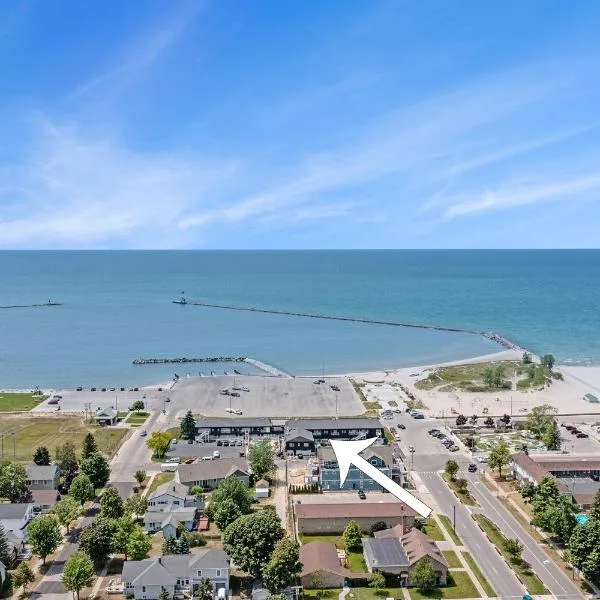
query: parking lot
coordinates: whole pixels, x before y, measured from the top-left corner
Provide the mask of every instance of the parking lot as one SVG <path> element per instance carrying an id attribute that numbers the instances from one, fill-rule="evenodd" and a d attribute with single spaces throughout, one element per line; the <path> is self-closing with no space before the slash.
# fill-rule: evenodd
<path id="1" fill-rule="evenodd" d="M 219 451 L 220 458 L 227 458 L 240 457 L 240 452 L 245 452 L 245 447 L 237 444 L 243 441 L 239 438 L 231 438 L 227 441 L 235 440 L 236 446 L 229 446 L 219 445 L 215 442 L 205 443 L 201 443 L 195 442 L 191 445 L 184 440 L 179 440 L 176 445 L 172 445 L 167 454 L 167 458 L 174 457 L 188 457 L 201 458 L 205 456 L 213 457 L 213 451 Z"/>

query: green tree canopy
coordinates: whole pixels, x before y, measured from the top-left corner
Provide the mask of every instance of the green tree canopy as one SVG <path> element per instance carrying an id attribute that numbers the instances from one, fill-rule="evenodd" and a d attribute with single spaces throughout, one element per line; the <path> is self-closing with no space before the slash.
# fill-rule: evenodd
<path id="1" fill-rule="evenodd" d="M 253 446 L 250 447 L 248 454 L 248 461 L 256 480 L 269 476 L 273 472 L 275 467 L 273 447 L 272 446 L 270 440 L 265 439 L 258 442 Z"/>
<path id="2" fill-rule="evenodd" d="M 94 436 L 91 432 L 88 432 L 84 438 L 82 445 L 82 450 L 81 457 L 83 461 L 88 458 L 94 453 L 98 452 L 98 446 Z"/>
<path id="3" fill-rule="evenodd" d="M 414 586 L 422 593 L 425 594 L 430 592 L 436 587 L 436 577 L 434 569 L 430 559 L 428 557 L 424 557 L 419 561 L 414 569 L 412 578 Z"/>
<path id="4" fill-rule="evenodd" d="M 89 478 L 86 474 L 82 473 L 74 478 L 69 488 L 69 495 L 83 505 L 86 501 L 91 500 L 95 497 L 95 492 L 94 487 Z"/>
<path id="5" fill-rule="evenodd" d="M 369 577 L 368 586 L 377 590 L 381 590 L 385 588 L 386 584 L 385 576 L 379 571 L 373 571 Z"/>
<path id="6" fill-rule="evenodd" d="M 217 489 L 213 491 L 210 498 L 210 502 L 206 510 L 208 517 L 213 519 L 219 504 L 226 499 L 230 499 L 235 503 L 242 514 L 247 514 L 251 508 L 251 494 L 249 490 L 242 481 L 232 474 L 221 481 Z"/>
<path id="7" fill-rule="evenodd" d="M 177 554 L 177 538 L 170 536 L 168 536 L 163 539 L 162 550 L 163 555 L 173 554 Z"/>
<path id="8" fill-rule="evenodd" d="M 186 532 L 184 530 L 180 535 L 176 543 L 176 554 L 190 554 L 190 548 Z"/>
<path id="9" fill-rule="evenodd" d="M 187 440 L 195 438 L 196 432 L 196 423 L 191 410 L 188 410 L 180 424 L 180 437 Z"/>
<path id="10" fill-rule="evenodd" d="M 27 474 L 24 466 L 15 462 L 5 461 L 0 467 L 0 497 L 8 499 L 12 503 L 20 502 L 28 495 L 27 480 Z"/>
<path id="11" fill-rule="evenodd" d="M 74 498 L 67 495 L 53 506 L 50 512 L 56 516 L 60 524 L 66 528 L 68 532 L 72 522 L 82 514 L 82 505 Z"/>
<path id="12" fill-rule="evenodd" d="M 446 462 L 445 469 L 444 469 L 447 475 L 449 475 L 451 479 L 454 479 L 459 469 L 459 465 L 458 464 L 455 460 L 451 459 Z"/>
<path id="13" fill-rule="evenodd" d="M 557 409 L 545 403 L 544 405 L 536 406 L 532 408 L 527 418 L 526 426 L 532 433 L 539 437 L 541 437 L 554 421 L 554 416 L 557 412 Z"/>
<path id="14" fill-rule="evenodd" d="M 584 574 L 588 579 L 597 580 L 600 576 L 600 521 L 591 518 L 586 524 L 578 524 L 575 528 L 571 536 L 569 543 L 569 553 L 572 564 Z"/>
<path id="15" fill-rule="evenodd" d="M 63 444 L 56 447 L 55 454 L 55 461 L 65 478 L 69 479 L 78 471 L 78 462 L 74 442 L 68 441 Z"/>
<path id="16" fill-rule="evenodd" d="M 81 471 L 87 475 L 95 488 L 101 488 L 105 486 L 109 479 L 110 475 L 110 468 L 106 457 L 100 452 L 93 453 L 81 463 Z"/>
<path id="17" fill-rule="evenodd" d="M 269 561 L 275 545 L 285 534 L 276 512 L 272 510 L 263 510 L 256 513 L 241 516 L 224 531 L 224 549 L 238 567 L 256 577 L 260 577 L 265 566 Z"/>
<path id="18" fill-rule="evenodd" d="M 140 526 L 136 526 L 130 536 L 127 548 L 129 557 L 133 560 L 142 560 L 147 556 L 152 546 L 152 542 L 151 537 L 146 534 Z"/>
<path id="19" fill-rule="evenodd" d="M 112 552 L 125 555 L 125 560 L 127 560 L 129 556 L 129 540 L 136 528 L 135 524 L 130 517 L 128 515 L 118 518 L 114 523 L 114 527 L 111 542 L 111 550 Z"/>
<path id="20" fill-rule="evenodd" d="M 44 446 L 39 446 L 35 451 L 33 457 L 33 461 L 36 465 L 45 466 L 50 465 L 51 460 L 50 455 L 48 448 Z"/>
<path id="21" fill-rule="evenodd" d="M 141 400 L 136 400 L 132 405 L 132 409 L 137 412 L 143 411 L 145 407 L 144 402 Z"/>
<path id="22" fill-rule="evenodd" d="M 138 494 L 135 494 L 125 499 L 124 506 L 124 512 L 129 515 L 133 516 L 140 517 L 146 512 L 148 503 L 147 498 L 142 496 Z"/>
<path id="23" fill-rule="evenodd" d="M 194 593 L 193 597 L 202 600 L 213 600 L 213 586 L 211 581 L 207 578 L 202 578 L 199 583 Z M 270 597 L 273 598 L 273 596 Z"/>
<path id="24" fill-rule="evenodd" d="M 507 444 L 503 442 L 499 442 L 492 448 L 488 456 L 488 464 L 490 468 L 497 468 L 499 476 L 501 475 L 501 471 L 503 467 L 509 464 L 511 459 L 511 455 Z"/>
<path id="25" fill-rule="evenodd" d="M 153 451 L 153 458 L 160 459 L 164 458 L 169 447 L 172 438 L 170 434 L 166 432 L 153 432 L 149 438 L 146 443 L 147 447 Z"/>
<path id="26" fill-rule="evenodd" d="M 299 558 L 299 544 L 287 536 L 277 541 L 269 561 L 263 570 L 263 579 L 266 586 L 270 592 L 275 593 L 282 589 L 295 584 L 298 577 L 302 569 L 302 565 Z"/>
<path id="27" fill-rule="evenodd" d="M 145 470 L 137 470 L 134 475 L 135 478 L 138 484 L 141 486 L 144 481 L 145 481 L 147 474 Z"/>
<path id="28" fill-rule="evenodd" d="M 29 584 L 34 582 L 35 576 L 33 572 L 27 562 L 20 562 L 17 568 L 12 574 L 12 580 L 14 588 L 23 588 L 23 593 L 27 593 L 27 588 Z"/>
<path id="29" fill-rule="evenodd" d="M 44 565 L 47 556 L 56 550 L 60 543 L 61 537 L 58 520 L 54 515 L 42 515 L 30 522 L 27 528 L 29 537 L 29 541 L 33 553 L 41 558 Z"/>
<path id="30" fill-rule="evenodd" d="M 157 600 L 170 600 L 170 597 L 167 590 L 163 587 L 161 587 L 161 591 L 159 593 Z"/>
<path id="31" fill-rule="evenodd" d="M 523 549 L 523 546 L 519 540 L 519 539 L 504 538 L 503 542 L 503 546 L 505 550 L 509 555 L 512 562 L 516 564 L 520 564 L 522 560 L 521 557 Z"/>
<path id="32" fill-rule="evenodd" d="M 11 556 L 11 547 L 8 540 L 8 536 L 3 524 L 0 520 L 0 561 L 5 565 L 10 565 L 12 559 Z"/>
<path id="33" fill-rule="evenodd" d="M 223 531 L 242 514 L 234 500 L 230 498 L 226 498 L 220 502 L 219 502 L 214 512 L 214 517 L 213 519 L 218 528 Z"/>
<path id="34" fill-rule="evenodd" d="M 101 515 L 110 518 L 117 519 L 123 516 L 124 512 L 124 508 L 123 501 L 117 489 L 113 487 L 109 487 L 104 492 L 100 501 Z"/>
<path id="35" fill-rule="evenodd" d="M 99 516 L 84 528 L 80 536 L 80 549 L 86 552 L 97 566 L 102 564 L 107 558 L 112 550 L 113 540 L 113 536 L 116 529 L 116 522 L 106 517 Z"/>
<path id="36" fill-rule="evenodd" d="M 71 555 L 65 563 L 63 573 L 61 578 L 65 588 L 70 591 L 75 592 L 77 600 L 79 600 L 81 589 L 91 586 L 95 578 L 94 567 L 90 558 L 84 551 L 78 551 Z"/>
<path id="37" fill-rule="evenodd" d="M 551 354 L 546 354 L 541 357 L 541 364 L 549 370 L 552 371 L 555 363 L 555 357 Z"/>
<path id="38" fill-rule="evenodd" d="M 460 414 L 456 417 L 456 425 L 460 427 L 461 426 L 465 425 L 467 423 L 467 419 L 464 415 Z"/>
<path id="39" fill-rule="evenodd" d="M 357 522 L 353 520 L 350 520 L 345 528 L 342 536 L 344 540 L 346 549 L 349 551 L 356 551 L 362 549 L 362 532 Z"/>

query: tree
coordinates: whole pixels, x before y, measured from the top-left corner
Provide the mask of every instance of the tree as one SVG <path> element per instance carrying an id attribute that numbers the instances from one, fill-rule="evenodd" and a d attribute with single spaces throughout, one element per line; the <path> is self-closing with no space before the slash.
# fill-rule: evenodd
<path id="1" fill-rule="evenodd" d="M 78 551 L 71 555 L 65 563 L 62 578 L 63 586 L 68 590 L 76 593 L 77 600 L 80 598 L 80 590 L 90 586 L 95 578 L 94 567 L 90 558 L 84 551 Z"/>
<path id="2" fill-rule="evenodd" d="M 551 354 L 546 354 L 541 357 L 541 364 L 550 371 L 552 371 L 555 363 L 555 357 Z"/>
<path id="3" fill-rule="evenodd" d="M 125 560 L 127 560 L 129 555 L 129 544 L 130 538 L 137 527 L 130 517 L 127 515 L 119 518 L 115 521 L 111 542 L 111 551 L 115 553 L 124 554 L 125 556 Z"/>
<path id="4" fill-rule="evenodd" d="M 532 358 L 530 353 L 526 352 L 524 352 L 522 356 L 522 364 L 526 365 L 532 363 Z"/>
<path id="5" fill-rule="evenodd" d="M 21 562 L 13 573 L 12 576 L 12 580 L 14 588 L 22 588 L 24 595 L 27 591 L 27 586 L 35 580 L 35 576 L 33 572 L 29 566 L 27 562 Z"/>
<path id="6" fill-rule="evenodd" d="M 257 480 L 265 477 L 272 473 L 275 467 L 274 458 L 274 452 L 270 440 L 264 440 L 260 441 L 250 448 L 248 454 L 248 461 L 254 475 Z"/>
<path id="7" fill-rule="evenodd" d="M 29 537 L 29 541 L 33 553 L 41 558 L 44 565 L 47 556 L 56 550 L 61 541 L 61 537 L 58 520 L 55 515 L 41 515 L 30 523 L 27 529 Z"/>
<path id="8" fill-rule="evenodd" d="M 530 431 L 538 437 L 540 437 L 555 423 L 554 416 L 558 410 L 547 404 L 544 405 L 533 407 L 528 415 L 526 425 L 528 430 Z"/>
<path id="9" fill-rule="evenodd" d="M 422 593 L 425 594 L 432 591 L 435 587 L 437 582 L 435 572 L 431 561 L 427 556 L 419 561 L 414 569 L 412 578 L 414 586 Z"/>
<path id="10" fill-rule="evenodd" d="M 112 549 L 112 542 L 114 533 L 116 529 L 116 522 L 101 515 L 84 528 L 80 536 L 80 549 L 86 552 L 95 564 L 99 565 L 103 563 L 109 555 Z"/>
<path id="11" fill-rule="evenodd" d="M 161 587 L 161 591 L 159 593 L 157 600 L 169 600 L 169 598 L 170 598 L 167 590 L 163 587 Z"/>
<path id="12" fill-rule="evenodd" d="M 203 489 L 201 486 L 195 485 L 191 487 L 190 493 L 198 498 L 202 497 L 203 493 Z"/>
<path id="13" fill-rule="evenodd" d="M 577 520 L 575 515 L 577 507 L 569 496 L 561 495 L 557 503 L 547 509 L 546 510 L 545 518 L 548 522 L 550 531 L 560 538 L 561 542 L 567 544 L 577 524 Z"/>
<path id="14" fill-rule="evenodd" d="M 453 480 L 455 477 L 459 469 L 459 467 L 458 463 L 454 460 L 451 459 L 446 462 L 445 469 L 445 473 Z"/>
<path id="15" fill-rule="evenodd" d="M 144 410 L 145 406 L 143 401 L 141 400 L 137 400 L 133 402 L 132 406 L 132 410 L 133 410 L 139 413 L 139 412 Z"/>
<path id="16" fill-rule="evenodd" d="M 507 426 L 510 424 L 511 420 L 511 416 L 507 414 L 504 414 L 500 419 L 501 422 L 504 423 L 505 426 Z"/>
<path id="17" fill-rule="evenodd" d="M 169 536 L 164 538 L 162 546 L 162 555 L 173 554 L 177 554 L 177 540 L 175 537 Z"/>
<path id="18" fill-rule="evenodd" d="M 489 416 L 485 419 L 484 424 L 485 426 L 489 428 L 491 428 L 495 426 L 494 419 L 491 417 Z"/>
<path id="19" fill-rule="evenodd" d="M 74 442 L 68 441 L 61 445 L 57 446 L 55 452 L 55 460 L 66 480 L 70 480 L 77 471 L 78 467 L 78 462 Z"/>
<path id="20" fill-rule="evenodd" d="M 466 493 L 468 487 L 468 483 L 466 479 L 464 478 L 460 478 L 456 480 L 456 487 L 458 492 L 463 494 Z"/>
<path id="21" fill-rule="evenodd" d="M 522 556 L 523 546 L 518 539 L 504 538 L 503 543 L 504 550 L 507 552 L 511 560 L 515 564 L 520 564 L 522 561 L 521 554 Z"/>
<path id="22" fill-rule="evenodd" d="M 199 583 L 197 587 L 194 591 L 193 597 L 202 600 L 213 600 L 213 586 L 211 581 L 207 578 L 201 578 Z"/>
<path id="23" fill-rule="evenodd" d="M 191 410 L 188 410 L 180 424 L 180 437 L 187 440 L 195 438 L 196 432 L 196 423 Z"/>
<path id="24" fill-rule="evenodd" d="M 379 571 L 373 571 L 369 577 L 368 586 L 377 590 L 381 590 L 385 588 L 386 584 L 385 576 Z"/>
<path id="25" fill-rule="evenodd" d="M 176 542 L 176 554 L 190 554 L 190 548 L 186 533 L 182 532 Z"/>
<path id="26" fill-rule="evenodd" d="M 164 458 L 169 447 L 172 438 L 170 434 L 166 432 L 153 432 L 150 437 L 147 441 L 146 444 L 149 449 L 153 450 L 153 458 L 160 459 Z"/>
<path id="27" fill-rule="evenodd" d="M 509 449 L 506 443 L 502 442 L 498 442 L 491 450 L 488 456 L 488 464 L 490 468 L 497 468 L 499 477 L 501 476 L 502 467 L 510 463 L 511 457 Z"/>
<path id="28" fill-rule="evenodd" d="M 12 560 L 11 552 L 11 548 L 9 544 L 8 537 L 2 521 L 0 521 L 0 560 L 5 566 L 9 566 Z"/>
<path id="29" fill-rule="evenodd" d="M 532 502 L 534 513 L 536 516 L 545 511 L 548 507 L 557 503 L 558 499 L 561 494 L 556 481 L 554 477 L 548 475 L 543 477 L 541 481 L 535 487 Z"/>
<path id="30" fill-rule="evenodd" d="M 81 457 L 83 461 L 88 458 L 94 453 L 98 452 L 98 447 L 95 439 L 92 433 L 88 432 L 84 438 L 82 446 L 82 450 Z"/>
<path id="31" fill-rule="evenodd" d="M 460 427 L 461 426 L 465 425 L 467 422 L 467 418 L 463 415 L 461 414 L 456 417 L 456 425 Z"/>
<path id="32" fill-rule="evenodd" d="M 269 562 L 263 570 L 263 578 L 265 585 L 271 593 L 275 593 L 295 583 L 302 569 L 302 565 L 299 558 L 299 544 L 289 537 L 284 537 L 277 542 L 274 549 Z"/>
<path id="33" fill-rule="evenodd" d="M 483 372 L 482 377 L 484 384 L 488 387 L 493 387 L 494 377 L 494 368 L 489 366 L 485 368 Z"/>
<path id="34" fill-rule="evenodd" d="M 105 456 L 99 452 L 93 453 L 81 463 L 81 471 L 88 476 L 94 488 L 101 488 L 105 486 L 109 479 L 110 475 L 110 468 L 107 460 Z"/>
<path id="35" fill-rule="evenodd" d="M 213 519 L 218 528 L 223 532 L 226 528 L 226 527 L 235 521 L 242 513 L 232 498 L 226 498 L 218 504 L 214 512 Z"/>
<path id="36" fill-rule="evenodd" d="M 82 514 L 82 506 L 76 499 L 70 496 L 66 496 L 55 504 L 51 509 L 51 513 L 55 515 L 62 526 L 66 527 L 67 533 L 69 532 L 69 528 L 72 522 Z"/>
<path id="37" fill-rule="evenodd" d="M 596 581 L 600 576 L 600 521 L 591 518 L 586 524 L 578 524 L 575 528 L 569 540 L 569 551 L 571 562 L 576 568 L 583 572 L 585 577 Z"/>
<path id="38" fill-rule="evenodd" d="M 95 496 L 95 490 L 87 474 L 81 473 L 74 478 L 69 488 L 69 495 L 81 504 L 83 505 L 86 501 L 92 500 Z"/>
<path id="39" fill-rule="evenodd" d="M 142 486 L 142 485 L 146 478 L 147 474 L 145 470 L 137 470 L 134 475 L 135 478 L 138 484 L 138 485 Z"/>
<path id="40" fill-rule="evenodd" d="M 589 518 L 595 520 L 600 521 L 600 490 L 595 495 L 589 511 Z"/>
<path id="41" fill-rule="evenodd" d="M 468 436 L 465 441 L 466 445 L 470 450 L 474 451 L 476 448 L 476 441 L 475 437 L 471 436 Z"/>
<path id="42" fill-rule="evenodd" d="M 387 529 L 387 524 L 383 521 L 376 521 L 371 527 L 369 531 L 370 535 L 370 537 L 374 537 L 374 533 Z"/>
<path id="43" fill-rule="evenodd" d="M 360 550 L 362 547 L 362 532 L 359 526 L 355 520 L 350 520 L 347 525 L 343 533 L 343 537 L 347 551 L 351 551 Z"/>
<path id="44" fill-rule="evenodd" d="M 33 461 L 36 465 L 45 466 L 50 465 L 51 460 L 50 459 L 50 454 L 48 448 L 44 446 L 39 446 L 35 451 L 33 457 Z"/>
<path id="45" fill-rule="evenodd" d="M 7 499 L 12 503 L 16 503 L 22 501 L 28 495 L 27 480 L 27 474 L 24 466 L 18 463 L 7 461 L 0 468 L 0 496 Z"/>
<path id="46" fill-rule="evenodd" d="M 527 482 L 522 484 L 520 490 L 522 497 L 527 500 L 532 500 L 535 494 L 535 484 L 531 482 Z"/>
<path id="47" fill-rule="evenodd" d="M 212 492 L 209 505 L 206 510 L 208 517 L 214 520 L 214 514 L 219 504 L 227 498 L 231 499 L 235 503 L 242 514 L 247 514 L 251 508 L 251 495 L 249 490 L 235 475 L 231 475 L 222 480 L 217 489 Z"/>
<path id="48" fill-rule="evenodd" d="M 548 450 L 559 450 L 561 446 L 561 437 L 559 428 L 557 423 L 553 418 L 551 422 L 541 436 L 541 440 Z"/>
<path id="49" fill-rule="evenodd" d="M 241 516 L 224 531 L 224 549 L 238 567 L 256 577 L 260 577 L 265 566 L 269 560 L 276 544 L 285 535 L 280 520 L 274 510 L 264 510 L 256 513 Z"/>
<path id="50" fill-rule="evenodd" d="M 477 424 L 478 420 L 479 417 L 476 415 L 474 414 L 470 417 L 469 422 L 472 426 L 475 426 Z"/>
<path id="51" fill-rule="evenodd" d="M 145 513 L 147 509 L 148 502 L 146 498 L 136 494 L 125 499 L 124 506 L 124 513 L 128 515 L 139 517 Z"/>
<path id="52" fill-rule="evenodd" d="M 152 546 L 152 539 L 145 533 L 141 527 L 135 526 L 133 531 L 130 536 L 127 548 L 127 553 L 130 558 L 135 561 L 145 559 Z"/>
<path id="53" fill-rule="evenodd" d="M 117 519 L 123 516 L 124 512 L 124 507 L 122 498 L 121 498 L 117 489 L 113 487 L 109 487 L 104 492 L 101 498 L 100 503 L 101 510 L 100 514 L 108 518 Z"/>

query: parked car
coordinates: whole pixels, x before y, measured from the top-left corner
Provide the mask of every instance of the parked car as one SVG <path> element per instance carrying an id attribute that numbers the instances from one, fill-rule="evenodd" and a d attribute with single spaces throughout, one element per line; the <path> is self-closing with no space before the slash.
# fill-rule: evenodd
<path id="1" fill-rule="evenodd" d="M 398 426 L 400 429 L 405 430 L 406 428 L 406 426 L 404 424 L 400 423 L 399 422 Z"/>
<path id="2" fill-rule="evenodd" d="M 245 386 L 242 386 L 241 389 L 241 391 L 247 392 L 251 392 L 250 391 L 249 387 Z"/>
<path id="3" fill-rule="evenodd" d="M 434 436 L 439 433 L 440 433 L 440 430 L 438 429 L 432 429 L 428 431 L 429 434 Z"/>
<path id="4" fill-rule="evenodd" d="M 468 470 L 469 472 L 473 473 L 477 471 L 477 465 L 473 463 L 471 463 L 470 465 L 469 463 Z"/>
<path id="5" fill-rule="evenodd" d="M 577 434 L 576 437 L 580 439 L 587 438 L 590 436 L 588 434 L 584 432 L 581 432 Z"/>
<path id="6" fill-rule="evenodd" d="M 580 433 L 581 433 L 579 429 L 573 428 L 575 429 L 570 430 L 570 432 L 572 435 L 576 435 Z"/>
<path id="7" fill-rule="evenodd" d="M 365 500 L 366 499 L 366 495 L 364 491 L 365 490 L 360 489 L 359 491 L 358 489 L 358 496 L 361 500 Z"/>
<path id="8" fill-rule="evenodd" d="M 232 391 L 230 395 L 234 397 L 240 397 L 240 393 L 236 391 Z"/>
<path id="9" fill-rule="evenodd" d="M 220 452 L 217 450 L 213 451 L 213 455 L 212 453 L 213 458 L 220 458 Z"/>
<path id="10" fill-rule="evenodd" d="M 145 437 L 147 436 L 147 432 L 145 429 L 141 431 L 140 434 L 141 437 Z"/>
<path id="11" fill-rule="evenodd" d="M 455 452 L 459 450 L 459 447 L 455 445 L 453 445 L 448 448 L 450 452 Z"/>
<path id="12" fill-rule="evenodd" d="M 211 460 L 214 458 L 211 456 L 203 456 L 202 459 L 204 461 Z"/>
<path id="13" fill-rule="evenodd" d="M 79 392 L 83 390 L 83 387 L 82 386 L 78 386 L 76 389 L 76 391 L 80 391 Z"/>

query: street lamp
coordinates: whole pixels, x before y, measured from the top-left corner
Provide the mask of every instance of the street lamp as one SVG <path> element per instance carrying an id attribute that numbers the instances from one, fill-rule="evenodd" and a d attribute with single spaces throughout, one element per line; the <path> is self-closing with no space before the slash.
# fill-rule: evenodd
<path id="1" fill-rule="evenodd" d="M 410 446 L 409 451 L 411 455 L 411 470 L 413 470 L 414 460 L 415 447 L 411 447 Z"/>

